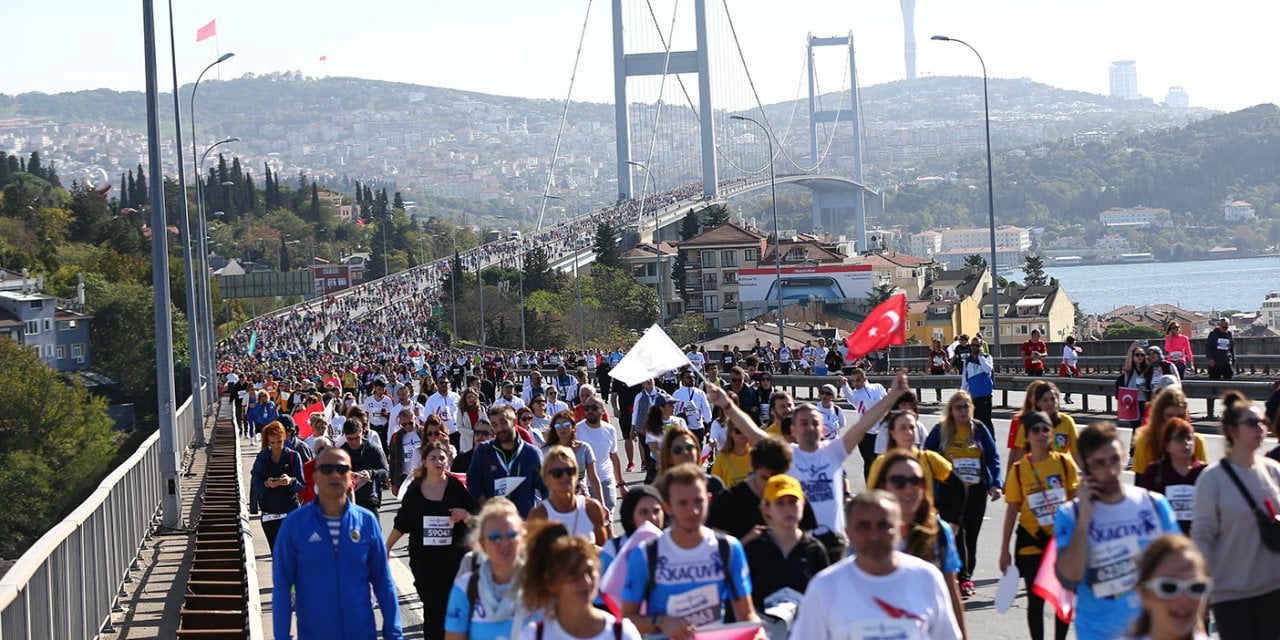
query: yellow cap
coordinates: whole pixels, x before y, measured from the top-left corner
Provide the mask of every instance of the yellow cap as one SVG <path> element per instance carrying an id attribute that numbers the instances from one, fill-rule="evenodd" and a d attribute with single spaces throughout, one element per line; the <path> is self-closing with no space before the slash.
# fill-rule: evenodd
<path id="1" fill-rule="evenodd" d="M 784 496 L 793 496 L 802 501 L 805 497 L 802 487 L 798 480 L 790 476 L 783 474 L 776 474 L 768 480 L 764 489 L 763 495 L 764 501 L 773 502 Z"/>

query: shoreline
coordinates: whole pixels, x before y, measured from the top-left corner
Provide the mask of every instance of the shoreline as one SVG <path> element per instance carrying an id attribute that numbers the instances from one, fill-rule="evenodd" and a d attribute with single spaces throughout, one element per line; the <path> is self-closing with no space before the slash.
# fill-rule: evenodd
<path id="1" fill-rule="evenodd" d="M 1130 261 L 1124 260 L 1083 260 L 1079 262 L 1065 263 L 1052 262 L 1052 258 L 1045 258 L 1044 267 L 1057 269 L 1092 266 L 1107 266 L 1141 264 L 1165 264 L 1195 262 L 1216 262 L 1228 260 L 1241 260 L 1263 258 L 1280 258 L 1280 253 L 1260 253 L 1249 255 L 1236 255 L 1216 257 L 1202 257 L 1178 259 L 1168 259 L 1134 260 Z M 1021 270 L 1020 266 L 1014 270 Z"/>

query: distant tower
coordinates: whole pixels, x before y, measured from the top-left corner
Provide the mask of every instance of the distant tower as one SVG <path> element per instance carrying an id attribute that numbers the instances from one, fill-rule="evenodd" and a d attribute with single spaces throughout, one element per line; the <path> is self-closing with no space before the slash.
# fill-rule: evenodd
<path id="1" fill-rule="evenodd" d="M 903 17 L 904 35 L 904 53 L 906 69 L 906 80 L 916 80 L 916 45 L 914 33 L 914 18 L 915 0 L 900 0 Z"/>
<path id="2" fill-rule="evenodd" d="M 1109 71 L 1110 89 L 1110 96 L 1120 98 L 1124 100 L 1136 100 L 1140 98 L 1137 86 L 1136 61 L 1117 61 L 1112 63 Z"/>
<path id="3" fill-rule="evenodd" d="M 1182 86 L 1171 86 L 1165 98 L 1165 103 L 1167 107 L 1181 109 L 1189 108 L 1189 97 Z"/>

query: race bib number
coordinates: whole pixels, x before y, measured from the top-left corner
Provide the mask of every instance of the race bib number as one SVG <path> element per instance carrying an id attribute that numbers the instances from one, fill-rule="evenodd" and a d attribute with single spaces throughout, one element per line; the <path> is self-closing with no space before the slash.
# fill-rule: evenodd
<path id="1" fill-rule="evenodd" d="M 921 637 L 921 631 L 918 624 L 913 620 L 885 618 L 883 619 L 854 621 L 849 627 L 848 640 L 910 640 Z"/>
<path id="2" fill-rule="evenodd" d="M 1185 522 L 1193 520 L 1193 502 L 1195 491 L 1195 485 L 1175 485 L 1165 487 L 1165 495 L 1171 505 L 1175 516 L 1175 520 Z"/>
<path id="3" fill-rule="evenodd" d="M 943 367 L 945 364 L 945 360 L 940 356 L 934 356 L 932 359 L 932 365 L 936 367 Z"/>
<path id="4" fill-rule="evenodd" d="M 1054 515 L 1058 506 L 1066 503 L 1066 493 L 1064 488 L 1049 488 L 1048 490 L 1029 493 L 1026 497 L 1028 507 L 1042 529 L 1052 527 L 1054 523 Z M 1059 476 L 1051 476 L 1050 481 L 1056 478 L 1060 481 Z"/>
<path id="5" fill-rule="evenodd" d="M 1231 344 L 1231 340 L 1227 338 L 1219 338 L 1217 341 L 1217 348 L 1222 351 L 1229 351 Z"/>
<path id="6" fill-rule="evenodd" d="M 423 546 L 448 546 L 452 544 L 453 523 L 449 516 L 423 516 L 423 537 L 422 542 Z"/>
<path id="7" fill-rule="evenodd" d="M 246 390 L 239 390 L 237 396 L 238 394 L 238 398 L 242 401 L 246 400 L 248 397 L 248 391 Z"/>
<path id="8" fill-rule="evenodd" d="M 524 482 L 526 478 L 517 476 L 511 476 L 507 477 L 499 478 L 494 481 L 495 497 L 507 497 L 514 491 Z"/>
<path id="9" fill-rule="evenodd" d="M 1184 357 L 1183 352 L 1179 351 L 1173 351 L 1170 355 L 1171 360 L 1177 362 L 1183 361 Z"/>
<path id="10" fill-rule="evenodd" d="M 953 460 L 953 466 L 956 473 L 966 485 L 973 485 L 978 484 L 981 480 L 981 461 L 977 458 L 957 458 Z"/>
<path id="11" fill-rule="evenodd" d="M 666 613 L 671 616 L 682 618 L 691 625 L 698 626 L 717 622 L 721 620 L 720 602 L 717 584 L 707 584 L 682 593 L 669 596 L 667 602 Z"/>
<path id="12" fill-rule="evenodd" d="M 1129 536 L 1122 538 L 1094 544 L 1089 547 L 1090 556 L 1087 577 L 1094 594 L 1099 597 L 1110 597 L 1129 592 L 1136 584 L 1138 578 L 1136 560 L 1140 553 L 1139 542 L 1136 537 Z"/>

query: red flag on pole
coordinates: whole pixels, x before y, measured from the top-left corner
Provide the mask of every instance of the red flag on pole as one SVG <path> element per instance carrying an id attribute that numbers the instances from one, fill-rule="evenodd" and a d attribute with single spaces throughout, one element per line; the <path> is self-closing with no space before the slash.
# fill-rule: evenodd
<path id="1" fill-rule="evenodd" d="M 327 55 L 322 55 L 321 57 L 320 55 L 319 61 L 327 61 Z"/>
<path id="2" fill-rule="evenodd" d="M 845 361 L 855 361 L 873 352 L 891 346 L 906 344 L 907 303 L 905 294 L 897 294 L 875 307 L 857 329 L 845 339 L 848 350 Z"/>
<path id="3" fill-rule="evenodd" d="M 1051 537 L 1042 558 L 1040 567 L 1033 581 L 1032 592 L 1044 599 L 1053 606 L 1057 616 L 1064 622 L 1069 623 L 1073 620 L 1075 593 L 1065 588 L 1057 578 L 1055 569 L 1057 552 L 1056 539 Z"/>
<path id="4" fill-rule="evenodd" d="M 196 38 L 196 42 L 199 42 L 216 35 L 216 18 L 197 30 Z"/>

